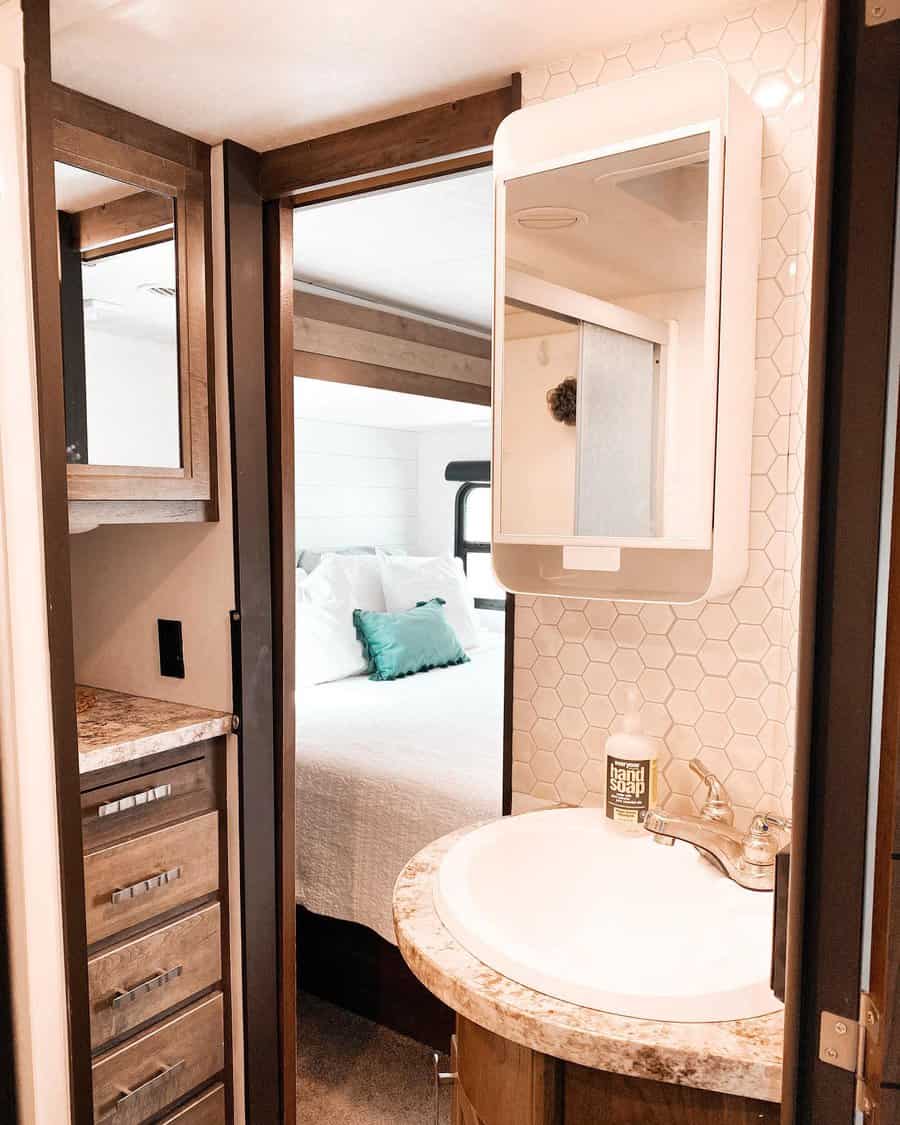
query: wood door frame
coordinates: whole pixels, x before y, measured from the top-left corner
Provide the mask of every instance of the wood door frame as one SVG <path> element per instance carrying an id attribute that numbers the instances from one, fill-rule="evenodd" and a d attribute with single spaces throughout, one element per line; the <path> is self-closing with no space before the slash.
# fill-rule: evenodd
<path id="1" fill-rule="evenodd" d="M 851 1122 L 856 1084 L 851 1074 L 818 1061 L 819 1018 L 822 1010 L 857 1019 L 859 1012 L 870 751 L 889 334 L 893 273 L 893 239 L 896 192 L 900 23 L 864 27 L 865 4 L 857 0 L 830 0 L 826 10 L 820 155 L 813 301 L 799 679 L 792 926 L 786 1041 L 784 1121 Z"/>

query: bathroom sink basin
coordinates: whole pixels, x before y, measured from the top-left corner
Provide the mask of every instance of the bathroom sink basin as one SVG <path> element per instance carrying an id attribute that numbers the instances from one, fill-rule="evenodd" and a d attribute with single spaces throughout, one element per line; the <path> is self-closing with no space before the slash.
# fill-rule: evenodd
<path id="1" fill-rule="evenodd" d="M 665 1021 L 714 1022 L 756 1017 L 782 1009 L 769 986 L 774 894 L 740 888 L 686 843 L 661 848 L 647 833 L 628 837 L 609 827 L 600 808 L 543 811 L 493 822 L 465 835 L 443 858 L 435 884 L 435 904 L 442 922 L 464 948 L 491 968 L 515 981 L 557 999 L 621 1015 Z"/>

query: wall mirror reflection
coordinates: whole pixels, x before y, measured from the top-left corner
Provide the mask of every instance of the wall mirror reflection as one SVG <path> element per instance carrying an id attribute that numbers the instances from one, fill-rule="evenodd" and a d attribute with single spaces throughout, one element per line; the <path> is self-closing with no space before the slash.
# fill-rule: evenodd
<path id="1" fill-rule="evenodd" d="M 67 459 L 70 464 L 179 469 L 182 465 L 178 332 L 178 291 L 174 199 L 66 163 L 54 164 L 59 228 L 59 257 L 66 420 Z"/>
<path id="2" fill-rule="evenodd" d="M 714 484 L 717 264 L 721 193 L 710 180 L 712 133 L 704 131 L 659 141 L 511 179 L 505 182 L 505 283 L 500 460 L 499 537 L 507 542 L 654 543 L 702 549 L 710 545 Z"/>

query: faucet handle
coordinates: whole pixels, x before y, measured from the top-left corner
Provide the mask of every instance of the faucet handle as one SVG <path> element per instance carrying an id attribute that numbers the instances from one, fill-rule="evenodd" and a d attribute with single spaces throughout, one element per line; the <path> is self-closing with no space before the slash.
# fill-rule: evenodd
<path id="1" fill-rule="evenodd" d="M 749 831 L 743 842 L 743 857 L 746 862 L 758 866 L 771 866 L 775 860 L 775 854 L 780 845 L 777 836 L 773 836 L 772 829 L 776 828 L 787 834 L 793 825 L 791 820 L 772 813 L 762 813 L 754 816 L 751 822 Z"/>
<path id="2" fill-rule="evenodd" d="M 766 835 L 774 827 L 780 829 L 785 833 L 789 833 L 792 827 L 792 820 L 772 813 L 764 813 L 755 815 L 751 823 L 750 834 L 759 835 Z"/>
<path id="3" fill-rule="evenodd" d="M 707 798 L 701 811 L 702 817 L 707 820 L 732 826 L 734 821 L 734 810 L 723 783 L 698 758 L 694 758 L 689 761 L 690 768 L 707 784 Z"/>

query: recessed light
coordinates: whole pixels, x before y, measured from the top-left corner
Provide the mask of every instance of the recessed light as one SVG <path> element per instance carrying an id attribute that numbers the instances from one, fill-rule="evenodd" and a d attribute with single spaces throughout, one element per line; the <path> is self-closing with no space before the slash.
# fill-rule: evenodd
<path id="1" fill-rule="evenodd" d="M 581 211 L 563 207 L 533 207 L 517 211 L 514 215 L 515 222 L 524 229 L 540 231 L 552 231 L 569 229 L 582 224 L 587 224 L 589 220 L 588 215 Z"/>

